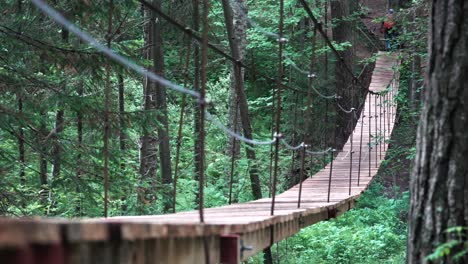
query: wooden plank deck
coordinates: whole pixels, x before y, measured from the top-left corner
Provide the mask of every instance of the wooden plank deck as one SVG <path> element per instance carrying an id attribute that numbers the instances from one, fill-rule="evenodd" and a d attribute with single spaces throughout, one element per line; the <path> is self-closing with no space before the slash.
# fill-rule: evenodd
<path id="1" fill-rule="evenodd" d="M 393 130 L 395 107 L 386 105 L 380 105 L 380 100 L 375 100 L 376 96 L 370 93 L 367 97 L 364 109 L 354 131 L 353 138 L 353 147 L 351 151 L 351 137 L 342 150 L 338 152 L 333 163 L 330 198 L 327 202 L 330 168 L 330 164 L 303 182 L 301 206 L 297 208 L 299 184 L 276 196 L 274 216 L 270 216 L 271 199 L 267 198 L 245 203 L 205 209 L 205 223 L 200 225 L 198 211 L 193 211 L 164 215 L 115 217 L 104 219 L 71 220 L 55 219 L 16 219 L 6 218 L 0 219 L 0 259 L 8 260 L 12 263 L 40 263 L 38 262 L 17 262 L 18 256 L 27 255 L 36 256 L 35 246 L 41 245 L 43 250 L 50 250 L 50 254 L 64 261 L 48 263 L 204 263 L 203 242 L 209 245 L 211 263 L 219 263 L 222 252 L 227 249 L 222 245 L 226 235 L 236 234 L 240 260 L 255 254 L 273 243 L 296 233 L 302 228 L 311 224 L 337 216 L 353 207 L 354 201 L 367 187 L 376 173 L 385 155 L 387 143 L 379 144 L 368 150 L 369 143 L 375 142 L 375 135 L 385 133 L 387 139 Z M 384 90 L 392 80 L 394 72 L 392 68 L 397 62 L 395 58 L 379 54 L 369 90 L 375 93 Z M 244 245 L 252 246 L 252 250 L 244 251 L 240 250 L 241 240 Z M 349 194 L 350 165 L 352 165 L 351 174 L 351 194 Z M 134 257 L 140 253 L 144 256 Z"/>

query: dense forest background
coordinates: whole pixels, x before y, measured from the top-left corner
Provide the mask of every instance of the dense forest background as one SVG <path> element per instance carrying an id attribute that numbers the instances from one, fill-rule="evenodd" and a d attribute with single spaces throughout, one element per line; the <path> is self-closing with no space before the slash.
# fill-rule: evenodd
<path id="1" fill-rule="evenodd" d="M 211 1 L 207 21 L 202 21 L 202 9 L 197 0 L 149 1 L 156 9 L 138 1 L 55 1 L 48 1 L 75 25 L 129 60 L 141 65 L 176 84 L 206 93 L 209 104 L 202 104 L 214 119 L 246 137 L 267 141 L 279 130 L 293 146 L 305 141 L 310 151 L 319 152 L 332 148 L 340 149 L 353 129 L 354 123 L 343 109 L 360 108 L 366 94 L 378 50 L 384 49 L 379 26 L 389 7 L 396 10 L 399 54 L 402 63 L 397 70 L 400 76 L 400 89 L 394 103 L 398 104 L 397 122 L 386 158 L 376 180 L 354 210 L 337 219 L 315 225 L 272 247 L 272 261 L 280 263 L 402 263 L 405 259 L 410 164 L 415 156 L 415 141 L 427 47 L 427 28 L 428 4 L 424 1 L 321 0 L 307 1 L 319 23 L 312 23 L 298 0 L 284 0 L 284 28 L 279 32 L 278 1 L 258 1 L 236 0 Z M 0 33 L 0 215 L 15 216 L 99 217 L 104 216 L 161 214 L 199 208 L 199 181 L 203 174 L 204 206 L 209 207 L 248 201 L 272 195 L 272 174 L 278 173 L 278 194 L 299 182 L 300 153 L 281 146 L 277 165 L 274 165 L 274 147 L 242 143 L 229 137 L 213 122 L 200 122 L 203 109 L 197 100 L 144 77 L 110 60 L 43 14 L 30 1 L 6 0 L 1 4 Z M 308 177 L 329 161 L 328 151 L 318 155 L 307 155 L 305 169 Z M 283 44 L 282 54 L 278 54 L 278 36 L 288 39 Z M 210 48 L 203 51 L 203 36 L 209 38 Z M 262 262 L 260 255 L 251 259 L 252 263 Z"/>

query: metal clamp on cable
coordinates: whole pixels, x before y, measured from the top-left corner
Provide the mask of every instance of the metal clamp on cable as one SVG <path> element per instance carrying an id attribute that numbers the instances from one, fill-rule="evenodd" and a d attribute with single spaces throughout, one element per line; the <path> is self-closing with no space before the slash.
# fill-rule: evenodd
<path id="1" fill-rule="evenodd" d="M 317 75 L 314 73 L 310 73 L 306 76 L 309 78 L 313 78 L 311 79 L 317 78 Z"/>
<path id="2" fill-rule="evenodd" d="M 284 137 L 282 133 L 279 133 L 275 132 L 273 136 L 274 139 L 277 140 L 282 139 Z"/>
<path id="3" fill-rule="evenodd" d="M 286 38 L 282 37 L 276 40 L 280 43 L 284 43 L 290 41 Z"/>
<path id="4" fill-rule="evenodd" d="M 208 106 L 212 105 L 212 100 L 208 98 L 199 98 L 195 101 L 200 105 L 203 105 Z"/>

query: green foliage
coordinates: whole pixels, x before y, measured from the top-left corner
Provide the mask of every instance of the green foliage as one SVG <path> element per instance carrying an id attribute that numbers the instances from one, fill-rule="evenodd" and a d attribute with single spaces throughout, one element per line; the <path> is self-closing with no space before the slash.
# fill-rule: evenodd
<path id="1" fill-rule="evenodd" d="M 435 261 L 444 259 L 448 258 L 457 261 L 461 260 L 464 256 L 468 254 L 468 227 L 457 226 L 455 227 L 451 227 L 446 230 L 447 236 L 452 237 L 448 242 L 440 244 L 434 251 L 434 252 L 427 256 L 425 260 Z"/>
<path id="2" fill-rule="evenodd" d="M 281 259 L 281 263 L 355 263 L 404 263 L 406 243 L 406 223 L 399 217 L 408 211 L 409 196 L 406 192 L 400 200 L 389 199 L 382 195 L 382 187 L 378 184 L 373 184 L 359 199 L 355 208 L 335 219 L 318 223 L 302 230 L 296 235 L 276 244 L 272 251 Z M 248 263 L 260 263 L 260 256 L 251 259 Z"/>

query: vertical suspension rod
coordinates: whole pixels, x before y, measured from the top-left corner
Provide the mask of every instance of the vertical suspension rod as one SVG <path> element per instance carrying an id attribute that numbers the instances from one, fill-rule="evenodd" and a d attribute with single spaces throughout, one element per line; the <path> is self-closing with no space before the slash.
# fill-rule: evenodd
<path id="1" fill-rule="evenodd" d="M 272 193 L 273 185 L 272 187 L 273 177 L 273 162 L 274 154 L 273 145 L 270 145 L 270 155 L 269 174 L 269 183 L 268 187 L 269 191 L 269 197 L 272 197 Z M 275 120 L 275 116 L 276 110 L 275 112 L 276 100 L 276 92 L 274 88 L 272 90 L 272 98 L 271 117 L 271 135 L 272 139 L 275 133 L 275 124 L 274 126 Z"/>
<path id="2" fill-rule="evenodd" d="M 325 100 L 325 120 L 324 125 L 325 129 L 324 134 L 324 143 L 323 148 L 324 150 L 327 146 L 328 136 L 327 138 L 328 132 L 328 111 L 329 105 L 328 100 Z M 324 153 L 323 156 L 323 161 L 324 167 L 326 163 L 326 159 L 327 153 Z"/>
<path id="3" fill-rule="evenodd" d="M 383 137 L 382 126 L 382 95 L 379 95 L 379 108 L 378 106 L 379 112 L 379 135 L 380 133 L 379 139 L 380 137 L 379 144 L 379 155 L 381 161 L 382 159 L 382 150 L 383 140 L 382 135 Z"/>
<path id="4" fill-rule="evenodd" d="M 199 104 L 200 118 L 199 122 L 200 126 L 200 133 L 199 138 L 200 146 L 200 161 L 202 168 L 199 174 L 199 214 L 200 222 L 203 223 L 204 221 L 204 176 L 205 144 L 205 103 L 206 86 L 207 78 L 207 50 L 208 28 L 208 0 L 203 0 L 203 14 L 202 21 L 203 25 L 202 34 L 202 40 L 201 63 L 201 73 L 200 100 Z"/>
<path id="5" fill-rule="evenodd" d="M 317 77 L 313 72 L 314 70 L 314 65 L 316 57 L 316 45 L 317 37 L 316 39 L 317 31 L 317 27 L 314 26 L 312 41 L 312 54 L 311 54 L 308 78 L 308 87 L 306 103 L 306 109 L 304 125 L 304 141 L 310 149 L 312 146 L 312 140 L 310 135 L 312 128 L 311 129 L 312 116 L 313 118 L 312 103 L 313 80 Z M 311 153 L 311 161 L 313 160 L 313 156 Z"/>
<path id="6" fill-rule="evenodd" d="M 297 108 L 298 102 L 298 93 L 294 91 L 295 96 L 294 101 L 294 110 L 293 129 L 292 140 L 292 144 L 295 145 L 296 139 L 297 122 L 297 118 L 298 106 Z M 295 155 L 296 153 L 293 149 L 291 157 L 291 177 L 294 173 L 292 172 L 294 171 L 295 159 Z"/>
<path id="7" fill-rule="evenodd" d="M 378 145 L 377 147 L 378 141 L 378 122 L 377 117 L 378 119 L 377 108 L 377 94 L 375 94 L 374 97 L 374 108 L 375 126 L 375 162 L 375 166 L 377 169 L 378 165 Z"/>
<path id="8" fill-rule="evenodd" d="M 330 202 L 331 185 L 333 170 L 333 165 L 334 155 L 335 149 L 334 149 L 330 151 L 330 158 L 331 160 L 330 165 L 329 178 L 328 187 L 327 202 Z"/>
<path id="9" fill-rule="evenodd" d="M 271 196 L 272 196 L 271 206 L 271 210 L 270 214 L 274 215 L 277 181 L 278 168 L 279 150 L 280 137 L 281 109 L 281 92 L 282 88 L 283 68 L 283 41 L 284 43 L 283 34 L 284 12 L 284 0 L 280 0 L 280 15 L 278 41 L 278 56 L 279 64 L 278 62 L 277 96 L 276 131 L 276 135 L 274 159 L 273 183 Z"/>
<path id="10" fill-rule="evenodd" d="M 186 94 L 182 94 L 181 107 L 179 120 L 177 137 L 176 144 L 176 155 L 174 172 L 173 189 L 173 213 L 176 213 L 177 184 L 179 169 L 180 151 L 181 147 L 182 131 L 184 118 L 184 114 L 186 105 Z M 191 42 L 192 41 L 188 40 L 187 52 L 186 55 L 184 69 L 184 78 L 183 87 L 186 87 L 189 79 L 189 74 L 190 54 Z"/>
<path id="11" fill-rule="evenodd" d="M 110 92 L 110 59 L 111 58 L 107 57 L 106 62 L 106 81 L 105 88 L 104 111 L 104 147 L 103 151 L 104 161 L 104 172 L 103 170 L 104 178 L 104 217 L 108 217 L 108 186 L 109 182 L 108 177 L 108 145 L 110 131 L 109 116 Z M 108 49 L 111 47 L 112 29 L 113 4 L 113 0 L 110 0 L 109 5 L 108 21 L 107 44 Z"/>
<path id="12" fill-rule="evenodd" d="M 304 177 L 304 171 L 305 165 L 304 167 L 305 161 L 305 156 L 306 146 L 308 145 L 303 145 L 301 149 L 301 163 L 299 187 L 299 191 L 297 207 L 300 208 L 301 202 L 302 188 Z"/>
<path id="13" fill-rule="evenodd" d="M 233 181 L 234 173 L 235 165 L 234 167 L 236 152 L 236 141 L 237 141 L 233 136 L 232 141 L 231 162 L 230 174 L 229 189 L 229 199 L 228 203 L 232 205 L 232 195 Z M 237 133 L 238 117 L 239 100 L 237 96 L 236 97 L 236 106 L 234 116 L 234 123 L 233 121 L 234 127 L 234 133 Z"/>
<path id="14" fill-rule="evenodd" d="M 384 134 L 383 139 L 383 150 L 385 153 L 386 149 L 386 127 L 387 129 L 386 117 L 387 113 L 386 108 L 386 100 L 387 94 L 385 93 L 381 107 L 382 109 L 383 107 L 383 130 Z"/>
<path id="15" fill-rule="evenodd" d="M 353 128 L 351 132 L 350 139 L 350 154 L 349 173 L 349 195 L 351 195 L 352 180 L 352 176 L 353 158 L 353 142 L 354 128 Z M 355 114 L 353 110 L 351 113 L 351 116 L 352 114 L 350 122 L 352 127 L 354 127 L 354 114 Z"/>
<path id="16" fill-rule="evenodd" d="M 201 100 L 199 104 L 200 108 L 200 153 L 201 157 L 200 160 L 202 168 L 200 172 L 199 183 L 199 206 L 200 222 L 204 224 L 204 180 L 205 172 L 204 174 L 205 152 L 205 114 L 206 104 L 205 100 L 207 77 L 207 62 L 208 40 L 208 26 L 209 4 L 209 0 L 203 0 L 203 16 L 202 21 L 203 25 L 202 36 L 201 71 L 201 85 L 200 94 Z M 210 255 L 208 243 L 208 239 L 205 235 L 203 238 L 203 246 L 205 258 L 205 263 L 208 264 L 210 263 Z"/>
<path id="17" fill-rule="evenodd" d="M 368 115 L 369 121 L 368 128 L 369 130 L 368 139 L 368 171 L 369 175 L 367 176 L 371 177 L 371 171 L 372 145 L 372 131 L 371 133 L 372 125 L 372 118 L 373 118 L 371 110 L 372 108 L 372 95 L 373 94 L 369 93 L 368 108 Z"/>
<path id="18" fill-rule="evenodd" d="M 361 127 L 360 136 L 359 153 L 359 158 L 358 173 L 357 186 L 361 185 L 360 184 L 361 163 L 362 159 L 362 152 L 363 134 L 363 128 L 365 117 L 366 117 L 365 112 L 365 105 L 363 111 L 362 109 Z"/>

